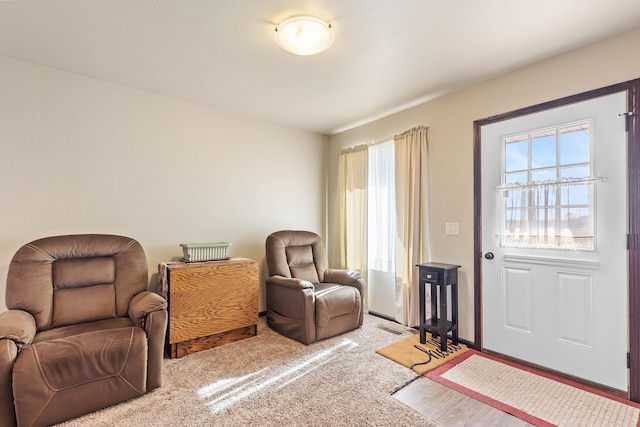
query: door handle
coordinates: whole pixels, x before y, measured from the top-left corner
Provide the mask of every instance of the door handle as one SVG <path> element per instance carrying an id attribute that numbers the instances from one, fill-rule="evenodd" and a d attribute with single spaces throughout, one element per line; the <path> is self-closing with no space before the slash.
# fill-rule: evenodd
<path id="1" fill-rule="evenodd" d="M 492 252 L 488 252 L 486 253 L 485 253 L 484 257 L 488 260 L 494 259 L 494 254 Z"/>

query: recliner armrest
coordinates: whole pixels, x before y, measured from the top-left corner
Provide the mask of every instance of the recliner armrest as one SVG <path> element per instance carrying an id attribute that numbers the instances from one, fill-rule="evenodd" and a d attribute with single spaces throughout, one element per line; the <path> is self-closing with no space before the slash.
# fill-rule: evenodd
<path id="1" fill-rule="evenodd" d="M 293 289 L 314 289 L 314 285 L 310 282 L 303 280 L 292 278 L 287 278 L 277 275 L 267 277 L 266 282 L 268 284 L 275 285 Z"/>
<path id="2" fill-rule="evenodd" d="M 334 283 L 344 285 L 352 285 L 360 279 L 362 279 L 361 273 L 357 271 L 351 270 L 333 269 L 329 269 L 324 272 L 324 282 L 330 283 Z"/>
<path id="3" fill-rule="evenodd" d="M 21 310 L 10 310 L 0 314 L 0 340 L 7 339 L 14 341 L 19 351 L 31 344 L 36 334 L 36 325 L 35 318 L 28 312 Z"/>
<path id="4" fill-rule="evenodd" d="M 136 325 L 140 327 L 144 327 L 144 323 L 147 316 L 150 313 L 167 309 L 167 301 L 158 294 L 148 291 L 143 291 L 134 296 L 130 303 L 128 313 L 129 317 L 134 323 Z"/>

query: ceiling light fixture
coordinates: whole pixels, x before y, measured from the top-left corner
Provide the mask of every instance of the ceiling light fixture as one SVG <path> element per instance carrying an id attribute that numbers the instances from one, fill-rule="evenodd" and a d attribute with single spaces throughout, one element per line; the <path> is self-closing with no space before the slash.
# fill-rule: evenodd
<path id="1" fill-rule="evenodd" d="M 330 24 L 320 19 L 310 16 L 299 16 L 287 19 L 275 28 L 275 35 L 277 43 L 285 50 L 291 53 L 304 56 L 313 55 L 322 52 L 331 46 L 333 42 L 333 32 Z"/>

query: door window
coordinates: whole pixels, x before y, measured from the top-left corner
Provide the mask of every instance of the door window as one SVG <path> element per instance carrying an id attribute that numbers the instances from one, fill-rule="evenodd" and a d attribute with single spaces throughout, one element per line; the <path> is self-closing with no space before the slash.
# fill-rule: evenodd
<path id="1" fill-rule="evenodd" d="M 591 130 L 592 124 L 589 119 L 579 122 L 514 134 L 503 137 L 502 185 L 497 189 L 502 197 L 500 244 L 505 247 L 553 249 L 595 250 L 595 191 L 593 183 L 600 180 L 592 176 L 593 169 L 591 160 L 592 146 Z"/>

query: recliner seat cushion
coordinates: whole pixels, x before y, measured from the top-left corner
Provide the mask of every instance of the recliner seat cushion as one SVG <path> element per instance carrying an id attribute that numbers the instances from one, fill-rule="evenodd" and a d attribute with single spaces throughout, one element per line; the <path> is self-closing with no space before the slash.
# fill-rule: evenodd
<path id="1" fill-rule="evenodd" d="M 327 283 L 316 284 L 315 293 L 315 315 L 317 340 L 337 334 L 358 327 L 361 308 L 361 297 L 359 291 L 353 287 Z"/>
<path id="2" fill-rule="evenodd" d="M 33 343 L 62 338 L 70 337 L 87 333 L 113 329 L 119 329 L 134 326 L 134 323 L 128 318 L 118 318 L 108 319 L 92 322 L 83 323 L 50 329 L 43 331 L 37 333 L 33 339 Z"/>
<path id="3" fill-rule="evenodd" d="M 13 393 L 18 425 L 49 425 L 74 417 L 79 416 L 140 395 L 146 392 L 147 339 L 143 329 L 132 326 L 92 330 L 75 335 L 59 336 L 51 339 L 39 340 L 24 350 L 17 359 L 13 369 Z"/>

